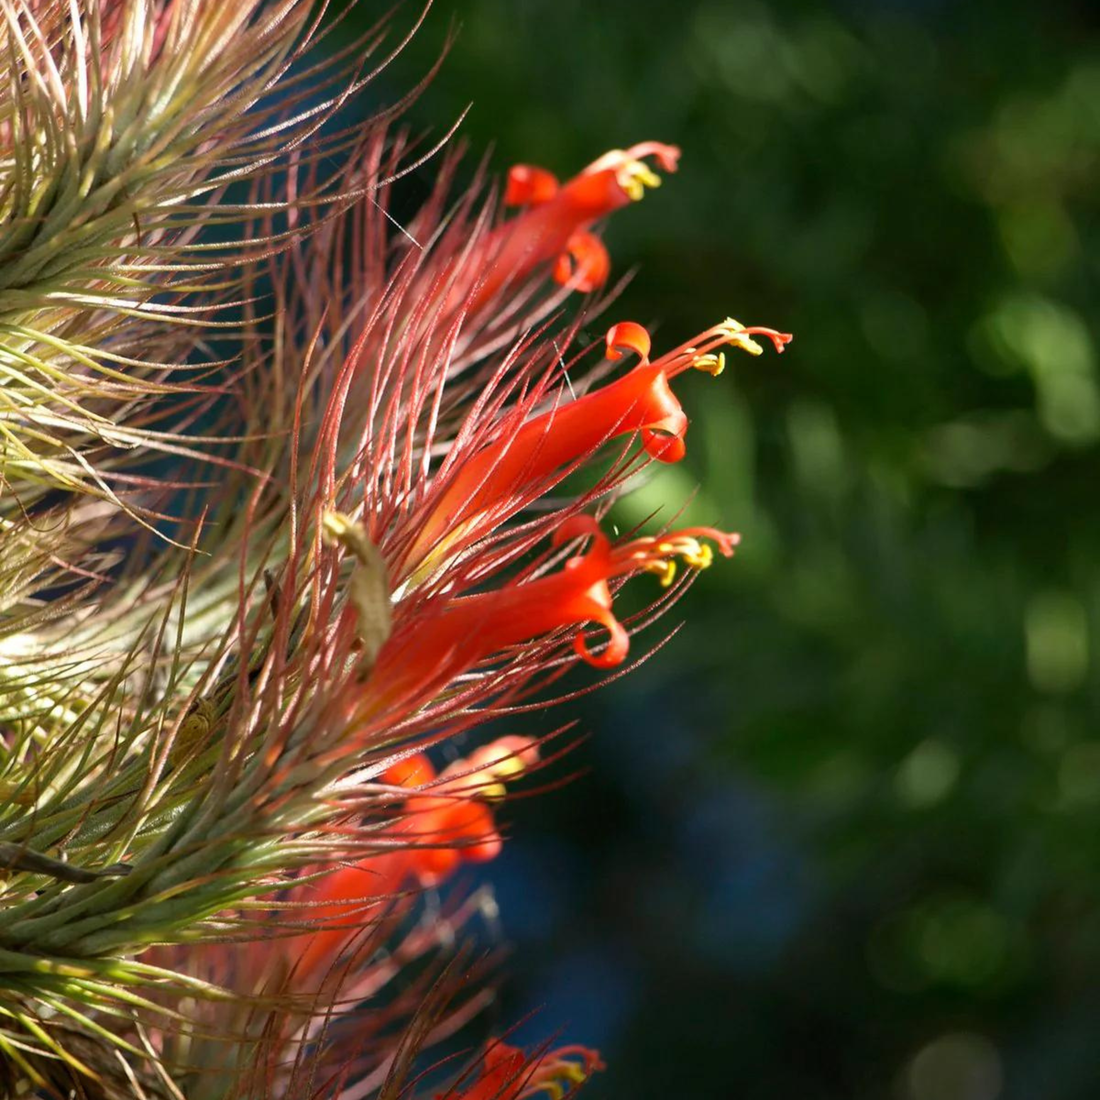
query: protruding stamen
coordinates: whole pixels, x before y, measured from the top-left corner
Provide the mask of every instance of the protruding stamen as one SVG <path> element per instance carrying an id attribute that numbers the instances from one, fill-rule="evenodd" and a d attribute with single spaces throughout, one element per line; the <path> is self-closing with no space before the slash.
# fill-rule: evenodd
<path id="1" fill-rule="evenodd" d="M 472 793 L 483 800 L 498 801 L 506 795 L 505 782 L 519 778 L 539 759 L 538 743 L 535 739 L 516 736 L 506 736 L 474 751 L 463 761 L 457 762 L 444 771 L 443 776 L 451 788 L 465 790 L 472 783 Z M 446 784 L 441 790 L 449 789 Z"/>
<path id="2" fill-rule="evenodd" d="M 773 329 L 756 326 L 745 326 L 731 318 L 727 318 L 718 327 L 727 343 L 755 355 L 762 354 L 763 348 L 751 337 L 757 335 L 769 338 L 778 353 L 782 353 L 793 338 L 792 334 L 779 332 Z"/>
<path id="3" fill-rule="evenodd" d="M 671 537 L 662 539 L 642 538 L 613 549 L 612 553 L 629 563 L 631 568 L 657 575 L 663 587 L 670 587 L 676 575 L 676 558 L 681 559 L 685 565 L 698 570 L 707 569 L 714 562 L 714 552 L 711 546 L 692 534 L 674 533 Z M 702 537 L 717 540 L 724 556 L 730 556 L 739 537 L 708 529 L 697 529 Z"/>
<path id="4" fill-rule="evenodd" d="M 675 577 L 677 569 L 675 560 L 658 558 L 650 560 L 641 560 L 638 564 L 639 571 L 649 573 L 657 577 L 662 587 L 670 587 Z"/>
<path id="5" fill-rule="evenodd" d="M 661 183 L 661 178 L 641 160 L 630 159 L 624 162 L 616 174 L 616 181 L 623 190 L 632 201 L 640 201 L 644 196 L 646 188 L 658 188 Z"/>
<path id="6" fill-rule="evenodd" d="M 725 353 L 709 353 L 695 356 L 691 363 L 692 368 L 705 372 L 714 377 L 721 375 L 725 369 L 726 364 Z"/>
<path id="7" fill-rule="evenodd" d="M 701 544 L 697 552 L 683 552 L 682 556 L 685 563 L 690 566 L 699 570 L 708 568 L 713 564 L 714 556 L 712 547 L 706 544 Z"/>
<path id="8" fill-rule="evenodd" d="M 633 145 L 625 149 L 616 149 L 610 150 L 587 167 L 581 175 L 588 176 L 610 170 L 617 173 L 630 164 L 642 162 L 649 157 L 655 158 L 661 169 L 666 172 L 676 172 L 681 154 L 680 147 L 654 141 L 648 141 Z M 653 171 L 646 166 L 647 171 Z"/>

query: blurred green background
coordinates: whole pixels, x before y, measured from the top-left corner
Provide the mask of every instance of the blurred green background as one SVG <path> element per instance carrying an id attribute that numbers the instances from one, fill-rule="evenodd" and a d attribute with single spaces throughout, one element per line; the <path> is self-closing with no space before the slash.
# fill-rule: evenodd
<path id="1" fill-rule="evenodd" d="M 797 333 L 784 357 L 738 358 L 720 380 L 691 376 L 677 388 L 692 419 L 686 463 L 661 472 L 619 510 L 628 522 L 697 491 L 686 518 L 740 529 L 744 551 L 702 577 L 675 614 L 688 625 L 654 662 L 587 701 L 582 724 L 596 734 L 562 770 L 592 768 L 565 789 L 511 806 L 514 841 L 487 873 L 501 900 L 503 936 L 516 945 L 499 1020 L 544 1007 L 529 1036 L 560 1026 L 568 1038 L 601 1046 L 610 1066 L 587 1096 L 708 1100 L 1080 1100 L 1100 1096 L 1100 668 L 1098 277 L 1100 273 L 1100 12 L 1093 3 L 956 0 L 776 0 L 438 0 L 423 31 L 375 87 L 380 100 L 408 87 L 436 54 L 454 15 L 460 31 L 446 64 L 409 119 L 438 132 L 472 101 L 462 132 L 478 153 L 493 143 L 493 168 L 531 161 L 566 177 L 608 148 L 654 137 L 684 147 L 681 173 L 611 222 L 607 236 L 617 272 L 641 266 L 610 317 L 658 323 L 657 346 L 671 346 L 727 315 Z"/>

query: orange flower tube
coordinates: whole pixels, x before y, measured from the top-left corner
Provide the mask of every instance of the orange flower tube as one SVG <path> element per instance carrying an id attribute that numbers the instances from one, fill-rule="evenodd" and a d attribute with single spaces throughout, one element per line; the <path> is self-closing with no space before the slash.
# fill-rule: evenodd
<path id="1" fill-rule="evenodd" d="M 497 295 L 504 285 L 521 281 L 542 263 L 554 261 L 553 276 L 559 283 L 587 292 L 598 288 L 607 278 L 611 266 L 603 243 L 589 231 L 596 222 L 620 208 L 642 198 L 646 189 L 658 186 L 661 180 L 644 159 L 653 157 L 664 171 L 675 172 L 680 154 L 678 147 L 651 141 L 607 153 L 562 186 L 547 170 L 521 164 L 510 169 L 504 203 L 528 207 L 524 212 L 492 231 L 476 263 L 489 265 L 468 307 L 475 311 Z"/>
<path id="2" fill-rule="evenodd" d="M 629 648 L 629 634 L 613 613 L 609 580 L 639 572 L 657 573 L 667 586 L 674 578 L 676 557 L 697 568 L 706 568 L 714 558 L 711 548 L 700 540 L 712 540 L 724 556 L 731 556 L 739 537 L 707 527 L 681 529 L 663 536 L 641 538 L 612 546 L 590 516 L 576 516 L 555 531 L 554 546 L 585 535 L 593 539 L 589 552 L 569 558 L 561 571 L 490 592 L 447 600 L 441 611 L 418 619 L 395 633 L 381 649 L 361 706 L 368 715 L 390 706 L 408 706 L 417 696 L 428 696 L 481 661 L 506 648 L 566 628 L 598 623 L 608 631 L 609 641 L 600 654 L 591 653 L 581 630 L 574 637 L 574 649 L 585 661 L 604 669 L 623 663 Z"/>
<path id="3" fill-rule="evenodd" d="M 666 462 L 678 462 L 684 455 L 688 419 L 671 388 L 669 380 L 692 368 L 718 375 L 726 363 L 718 348 L 730 345 L 757 355 L 763 350 L 752 337 L 756 334 L 770 339 L 781 352 L 792 336 L 726 319 L 694 340 L 650 362 L 651 341 L 647 330 L 633 322 L 620 322 L 607 331 L 605 357 L 617 361 L 626 351 L 637 354 L 641 362 L 623 376 L 523 424 L 516 432 L 463 460 L 437 502 L 431 508 L 403 562 L 403 570 L 412 571 L 467 531 L 469 524 L 482 514 L 495 527 L 530 499 L 550 489 L 584 459 L 613 437 L 637 432 L 649 457 Z"/>

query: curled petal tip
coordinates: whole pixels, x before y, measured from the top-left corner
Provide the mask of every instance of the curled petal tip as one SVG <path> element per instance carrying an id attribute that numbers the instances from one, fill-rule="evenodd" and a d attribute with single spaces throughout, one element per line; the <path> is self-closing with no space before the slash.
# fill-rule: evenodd
<path id="1" fill-rule="evenodd" d="M 610 257 L 602 241 L 592 233 L 580 231 L 570 237 L 565 250 L 558 258 L 553 269 L 553 277 L 557 283 L 585 293 L 589 293 L 602 287 L 610 274 Z"/>
<path id="2" fill-rule="evenodd" d="M 633 351 L 643 360 L 648 359 L 652 345 L 649 333 L 643 326 L 635 322 L 625 321 L 613 325 L 608 331 L 606 337 L 606 359 L 615 360 L 621 359 L 625 351 Z"/>
<path id="3" fill-rule="evenodd" d="M 686 454 L 686 445 L 683 438 L 683 434 L 686 429 L 686 418 L 684 425 L 677 433 L 665 431 L 657 431 L 643 430 L 641 434 L 643 446 L 647 454 L 652 458 L 667 464 L 674 464 L 681 461 Z"/>
<path id="4" fill-rule="evenodd" d="M 609 639 L 605 648 L 600 653 L 594 653 L 589 649 L 584 634 L 578 633 L 574 638 L 574 650 L 586 662 L 596 668 L 609 669 L 621 665 L 629 653 L 629 636 L 627 631 L 611 612 L 607 612 L 598 619 L 609 633 Z"/>

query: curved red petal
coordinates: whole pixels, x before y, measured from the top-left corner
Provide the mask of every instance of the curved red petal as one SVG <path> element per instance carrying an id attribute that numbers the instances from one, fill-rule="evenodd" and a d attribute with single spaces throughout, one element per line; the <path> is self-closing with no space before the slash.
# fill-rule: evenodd
<path id="1" fill-rule="evenodd" d="M 603 669 L 615 667 L 622 663 L 629 651 L 629 634 L 610 610 L 598 609 L 593 605 L 592 620 L 599 622 L 608 631 L 609 639 L 607 646 L 602 652 L 595 654 L 589 648 L 583 633 L 578 633 L 574 639 L 574 649 L 579 656 L 592 666 Z"/>
<path id="2" fill-rule="evenodd" d="M 682 433 L 675 434 L 649 429 L 645 429 L 641 432 L 643 445 L 646 451 L 652 458 L 665 463 L 675 463 L 681 461 L 686 453 L 686 446 Z"/>
<path id="3" fill-rule="evenodd" d="M 648 331 L 637 322 L 625 321 L 613 325 L 606 334 L 606 359 L 615 360 L 621 359 L 625 351 L 632 351 L 639 355 L 643 360 L 647 360 L 652 346 L 652 342 Z"/>
<path id="4" fill-rule="evenodd" d="M 585 293 L 589 293 L 602 287 L 609 276 L 611 267 L 609 254 L 601 239 L 585 230 L 572 235 L 567 243 L 566 250 L 558 257 L 553 270 L 553 276 L 556 282 Z"/>

